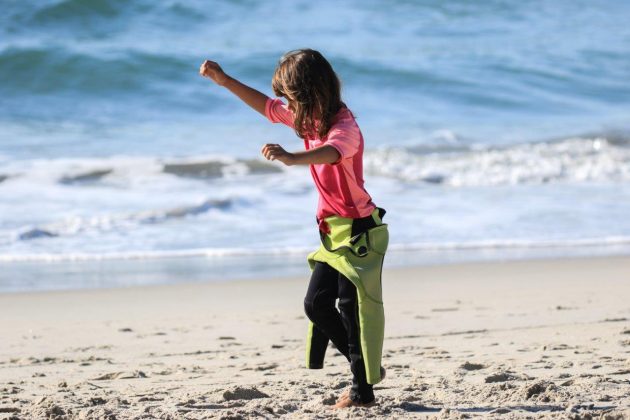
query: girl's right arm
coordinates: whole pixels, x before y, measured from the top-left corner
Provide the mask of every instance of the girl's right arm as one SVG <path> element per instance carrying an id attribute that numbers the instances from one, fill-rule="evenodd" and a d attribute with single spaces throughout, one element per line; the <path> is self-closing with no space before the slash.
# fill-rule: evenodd
<path id="1" fill-rule="evenodd" d="M 211 79 L 217 84 L 226 88 L 241 99 L 245 103 L 264 116 L 266 103 L 269 98 L 264 94 L 256 90 L 227 75 L 216 62 L 205 60 L 202 64 L 199 71 L 200 75 Z"/>

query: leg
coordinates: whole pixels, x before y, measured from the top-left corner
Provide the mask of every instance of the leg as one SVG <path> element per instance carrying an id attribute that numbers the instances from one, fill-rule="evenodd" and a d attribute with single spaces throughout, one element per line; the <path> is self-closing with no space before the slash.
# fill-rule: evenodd
<path id="1" fill-rule="evenodd" d="M 348 337 L 348 350 L 353 376 L 353 382 L 350 394 L 350 399 L 356 403 L 366 404 L 374 401 L 373 386 L 367 383 L 364 361 L 361 350 L 360 339 L 360 327 L 359 323 L 357 291 L 353 283 L 340 273 L 338 280 L 339 308 L 343 323 L 347 331 Z"/>
<path id="2" fill-rule="evenodd" d="M 317 262 L 314 268 L 308 288 L 304 303 L 305 312 L 308 317 L 315 325 L 315 327 L 325 334 L 339 350 L 343 354 L 350 360 L 348 354 L 348 336 L 339 312 L 335 306 L 335 302 L 338 296 L 338 281 L 339 273 L 327 264 L 319 262 Z"/>

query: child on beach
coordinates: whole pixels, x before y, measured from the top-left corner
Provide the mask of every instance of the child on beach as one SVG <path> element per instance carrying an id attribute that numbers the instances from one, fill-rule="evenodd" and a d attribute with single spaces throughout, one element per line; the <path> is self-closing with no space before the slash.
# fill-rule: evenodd
<path id="1" fill-rule="evenodd" d="M 362 158 L 364 146 L 363 137 L 352 113 L 341 100 L 340 82 L 328 61 L 317 50 L 303 49 L 288 52 L 281 58 L 272 79 L 272 89 L 276 96 L 284 98 L 287 104 L 278 99 L 273 99 L 227 75 L 216 62 L 205 60 L 200 68 L 200 74 L 226 88 L 273 123 L 282 123 L 292 128 L 304 143 L 305 151 L 288 152 L 280 144 L 265 144 L 261 151 L 266 159 L 279 161 L 286 165 L 308 165 L 319 194 L 319 200 L 316 217 L 321 241 L 321 248 L 307 256 L 312 273 L 304 302 L 305 311 L 310 321 L 307 339 L 306 364 L 309 369 L 323 368 L 324 354 L 330 340 L 341 353 L 348 359 L 353 376 L 352 387 L 340 396 L 334 408 L 375 405 L 373 385 L 381 381 L 386 373 L 381 364 L 384 324 L 381 283 L 382 264 L 388 241 L 387 225 L 381 222 L 385 211 L 375 205 L 364 187 Z M 334 306 L 338 298 L 338 309 Z"/>

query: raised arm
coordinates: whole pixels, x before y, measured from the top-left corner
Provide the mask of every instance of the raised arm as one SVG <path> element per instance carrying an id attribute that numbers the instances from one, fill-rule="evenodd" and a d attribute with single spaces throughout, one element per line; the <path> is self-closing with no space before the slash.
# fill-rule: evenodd
<path id="1" fill-rule="evenodd" d="M 201 76 L 206 77 L 212 80 L 217 84 L 226 88 L 255 110 L 264 116 L 265 114 L 265 108 L 268 97 L 264 94 L 255 89 L 252 88 L 231 77 L 224 72 L 217 62 L 205 60 L 200 67 L 199 72 Z"/>

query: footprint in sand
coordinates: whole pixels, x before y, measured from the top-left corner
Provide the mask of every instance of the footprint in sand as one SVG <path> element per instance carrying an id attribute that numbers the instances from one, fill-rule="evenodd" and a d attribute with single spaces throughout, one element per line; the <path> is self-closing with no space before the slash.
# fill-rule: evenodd
<path id="1" fill-rule="evenodd" d="M 0 407 L 0 413 L 18 413 L 21 411 L 20 408 L 16 407 L 4 406 L 2 407 Z M 14 418 L 18 418 L 16 417 L 9 417 L 10 419 Z"/>
<path id="2" fill-rule="evenodd" d="M 130 372 L 128 371 L 126 372 L 116 372 L 108 373 L 92 379 L 95 380 L 102 380 L 123 379 L 146 378 L 148 377 L 144 372 L 140 371 L 134 371 Z"/>
<path id="3" fill-rule="evenodd" d="M 149 396 L 143 396 L 136 401 L 141 402 L 153 402 L 164 401 L 164 398 L 153 397 Z"/>
<path id="4" fill-rule="evenodd" d="M 89 398 L 89 404 L 90 406 L 103 405 L 107 403 L 107 400 L 101 397 L 93 397 Z"/>
<path id="5" fill-rule="evenodd" d="M 622 317 L 620 318 L 606 318 L 599 322 L 623 322 L 628 321 L 628 318 Z"/>
<path id="6" fill-rule="evenodd" d="M 533 399 L 540 402 L 548 402 L 552 399 L 550 397 L 557 391 L 557 387 L 554 383 L 546 381 L 539 381 L 533 384 L 525 385 L 521 392 L 523 395 L 525 400 Z"/>
<path id="7" fill-rule="evenodd" d="M 493 383 L 511 381 L 520 379 L 519 377 L 511 373 L 507 372 L 500 372 L 487 376 L 485 379 L 485 383 Z"/>
<path id="8" fill-rule="evenodd" d="M 225 401 L 244 400 L 249 400 L 263 398 L 269 398 L 270 396 L 254 387 L 242 387 L 238 386 L 225 391 L 224 391 L 222 396 Z"/>
<path id="9" fill-rule="evenodd" d="M 466 362 L 461 365 L 460 364 L 460 369 L 463 369 L 469 371 L 484 369 L 486 368 L 486 366 L 480 363 L 473 363 L 466 361 Z"/>
<path id="10" fill-rule="evenodd" d="M 236 338 L 231 336 L 221 336 L 217 338 L 219 339 L 217 340 L 227 341 L 219 346 L 223 348 L 234 346 L 241 346 L 241 343 L 235 342 Z"/>
<path id="11" fill-rule="evenodd" d="M 542 350 L 554 351 L 565 350 L 575 349 L 578 347 L 573 347 L 563 343 L 561 344 L 557 344 L 555 345 L 551 344 L 542 346 Z"/>
<path id="12" fill-rule="evenodd" d="M 255 370 L 260 371 L 264 371 L 276 369 L 278 366 L 278 364 L 276 363 L 273 363 L 269 364 L 262 364 L 256 367 Z"/>

